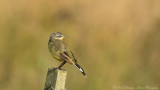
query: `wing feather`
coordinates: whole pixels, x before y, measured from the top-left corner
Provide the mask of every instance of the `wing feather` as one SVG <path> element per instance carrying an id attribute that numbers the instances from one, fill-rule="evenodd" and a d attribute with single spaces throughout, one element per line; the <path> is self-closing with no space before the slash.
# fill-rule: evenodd
<path id="1" fill-rule="evenodd" d="M 67 52 L 61 52 L 63 53 L 58 53 L 60 54 L 60 58 L 71 64 L 75 64 L 74 63 Z"/>

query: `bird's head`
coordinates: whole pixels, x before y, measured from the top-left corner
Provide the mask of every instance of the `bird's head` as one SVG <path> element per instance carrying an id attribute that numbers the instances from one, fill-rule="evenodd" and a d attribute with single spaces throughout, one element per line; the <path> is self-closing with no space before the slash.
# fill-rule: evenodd
<path id="1" fill-rule="evenodd" d="M 63 40 L 64 36 L 65 37 L 67 36 L 62 34 L 63 33 L 57 32 L 55 32 L 50 35 L 50 39 L 52 39 L 55 40 L 53 39 Z"/>

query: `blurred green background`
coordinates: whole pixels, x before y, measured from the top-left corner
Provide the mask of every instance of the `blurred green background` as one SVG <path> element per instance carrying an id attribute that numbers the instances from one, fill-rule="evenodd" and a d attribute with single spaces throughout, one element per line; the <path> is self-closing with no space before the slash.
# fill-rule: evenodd
<path id="1" fill-rule="evenodd" d="M 160 88 L 160 70 L 159 72 L 160 65 L 160 0 L 87 0 L 89 1 L 83 0 L 0 0 L 0 90 L 43 90 L 48 67 L 57 67 L 61 62 L 54 60 L 48 50 L 48 42 L 50 34 L 58 31 L 70 37 L 65 38 L 64 40 L 68 45 L 75 55 L 79 62 L 86 72 L 88 78 L 84 78 L 82 74 L 73 66 L 66 64 L 63 68 L 68 71 L 66 86 L 66 90 L 113 90 L 125 87 L 143 87 L 147 86 Z"/>

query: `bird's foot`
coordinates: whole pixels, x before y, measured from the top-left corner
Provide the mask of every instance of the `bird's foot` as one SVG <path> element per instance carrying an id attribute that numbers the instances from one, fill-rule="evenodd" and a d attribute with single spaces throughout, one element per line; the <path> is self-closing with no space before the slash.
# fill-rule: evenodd
<path id="1" fill-rule="evenodd" d="M 49 74 L 56 70 L 58 68 L 50 67 L 48 70 L 48 74 Z"/>
<path id="2" fill-rule="evenodd" d="M 65 70 L 60 68 L 60 67 L 55 68 L 61 70 Z"/>
<path id="3" fill-rule="evenodd" d="M 52 67 L 48 69 L 48 74 L 49 74 L 56 70 L 65 70 L 63 69 L 62 69 L 59 67 L 56 68 Z"/>

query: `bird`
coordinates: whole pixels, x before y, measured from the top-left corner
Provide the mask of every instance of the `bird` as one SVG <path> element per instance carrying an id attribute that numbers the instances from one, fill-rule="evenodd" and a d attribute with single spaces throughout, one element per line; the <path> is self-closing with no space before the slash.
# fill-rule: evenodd
<path id="1" fill-rule="evenodd" d="M 68 37 L 65 35 L 64 35 L 60 32 L 55 32 L 51 34 L 48 42 L 48 48 L 50 52 L 54 59 L 55 58 L 57 60 L 63 62 L 56 68 L 61 69 L 64 64 L 68 63 L 75 66 L 77 69 L 78 67 L 78 69 L 86 78 L 86 74 L 83 69 L 78 63 L 74 55 L 67 45 L 65 43 L 63 40 L 64 37 Z"/>

